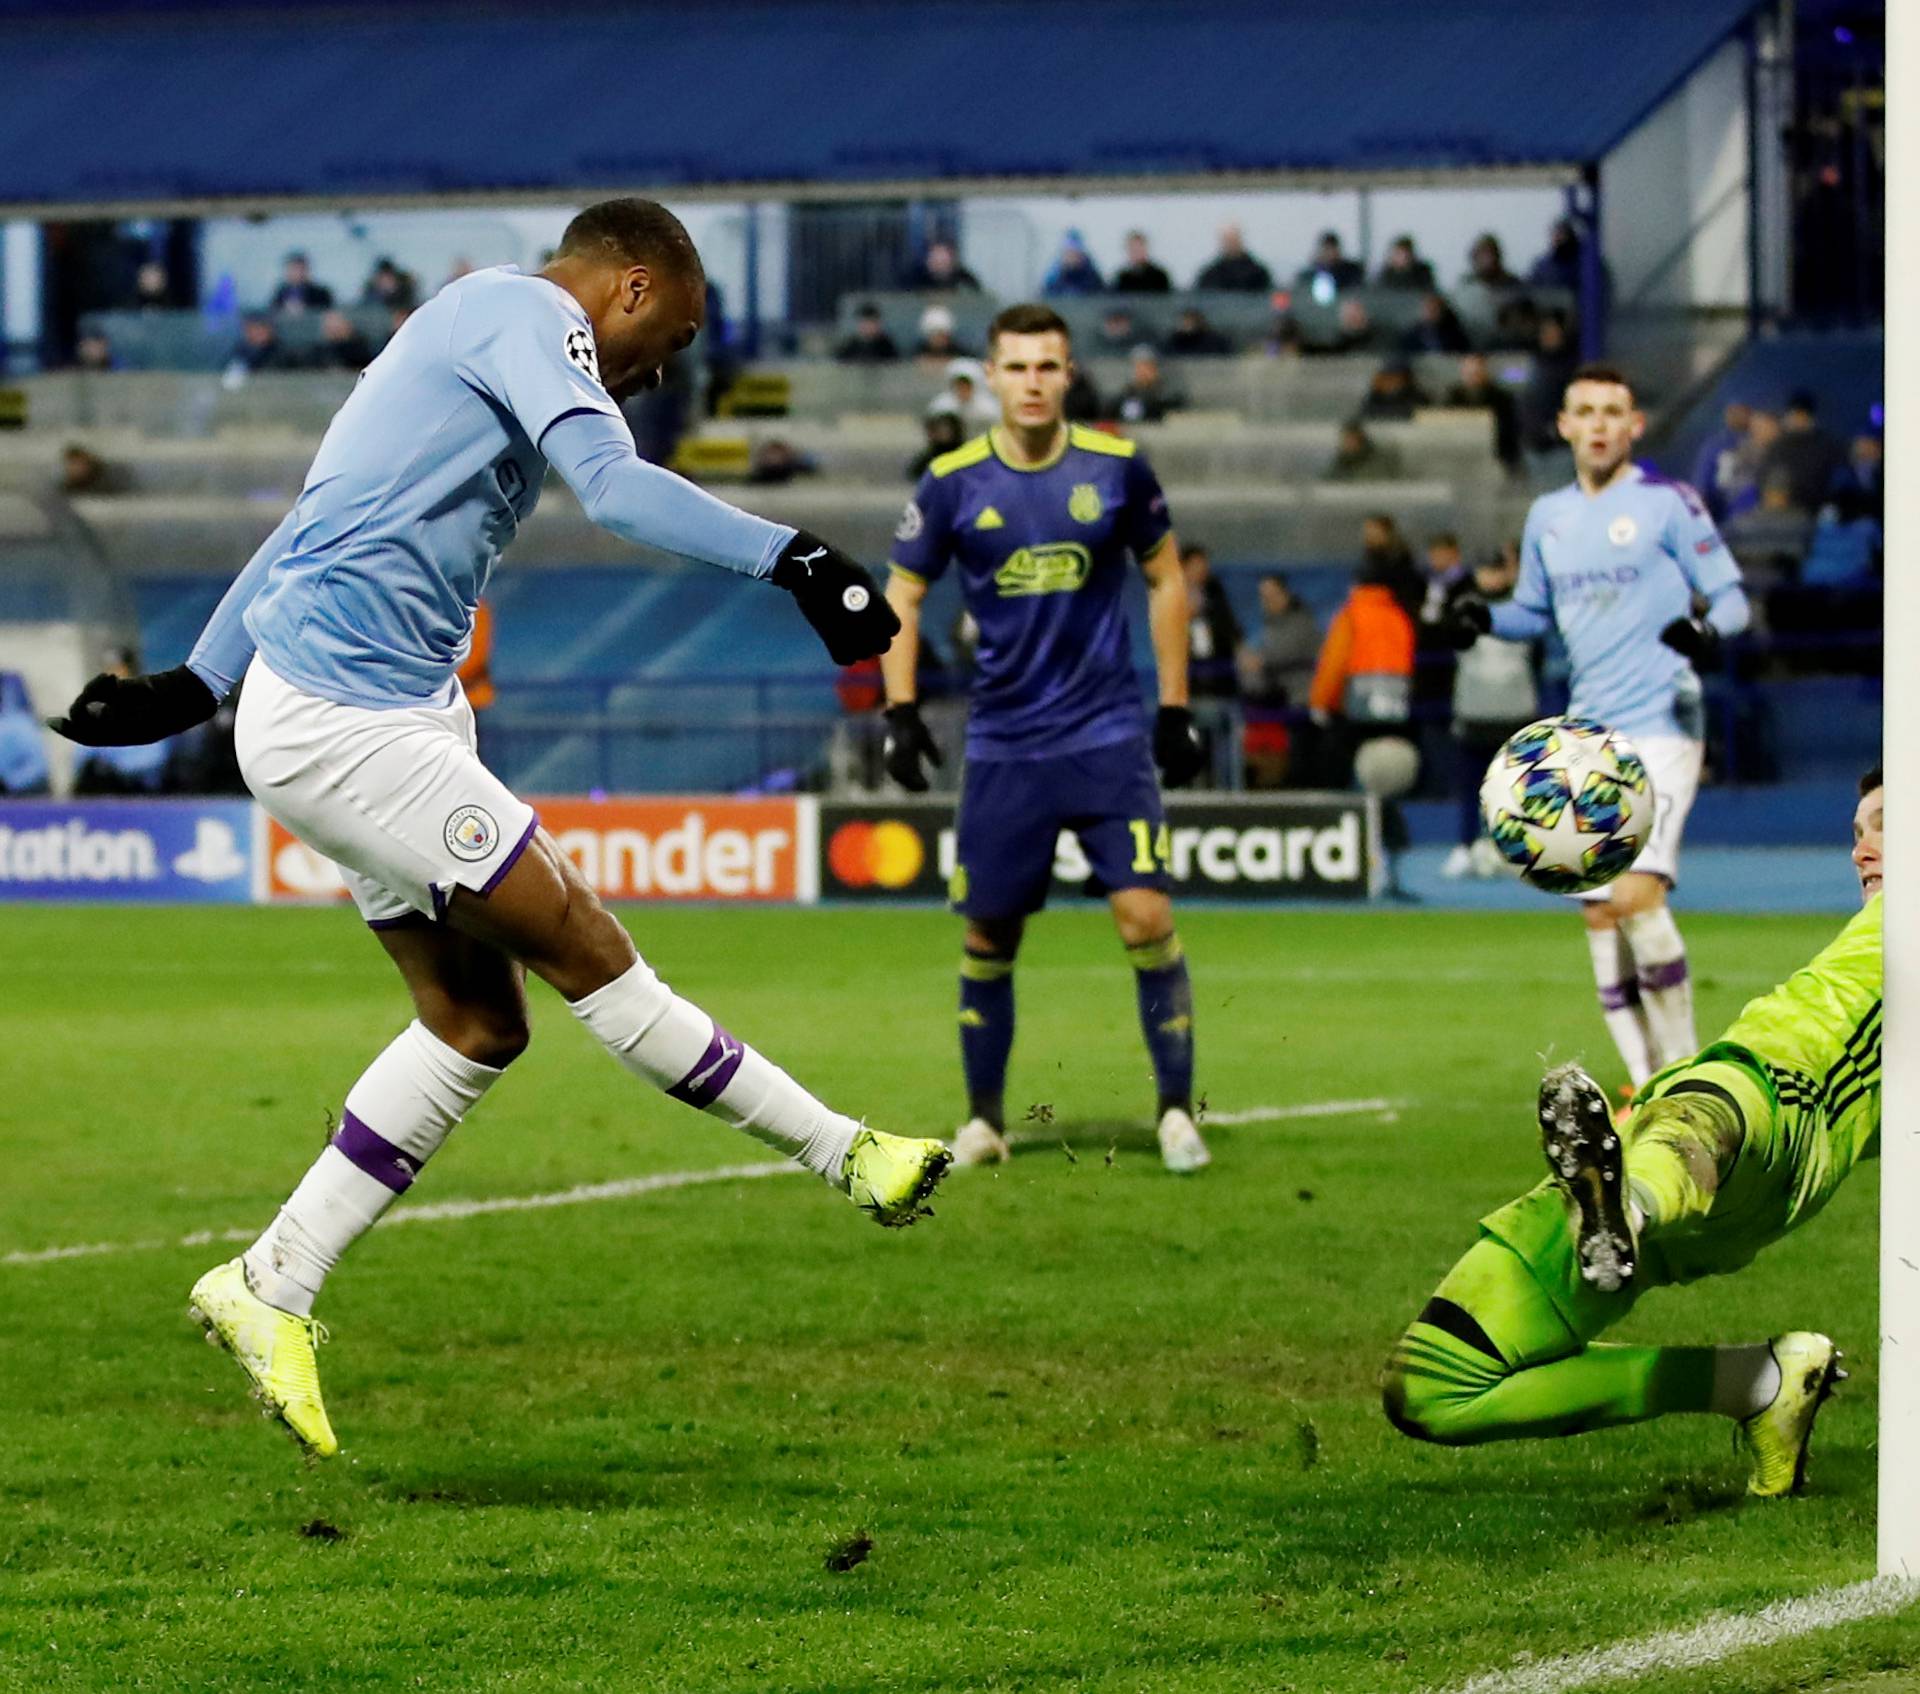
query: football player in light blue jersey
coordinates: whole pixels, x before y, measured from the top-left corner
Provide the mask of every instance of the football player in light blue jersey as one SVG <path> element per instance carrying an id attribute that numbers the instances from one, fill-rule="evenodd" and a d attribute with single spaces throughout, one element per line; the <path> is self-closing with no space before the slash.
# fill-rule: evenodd
<path id="1" fill-rule="evenodd" d="M 1722 641 L 1747 627 L 1748 607 L 1736 564 L 1695 490 L 1633 464 L 1630 453 L 1646 427 L 1628 378 L 1612 367 L 1590 363 L 1573 372 L 1557 423 L 1575 458 L 1575 482 L 1535 500 L 1525 523 L 1519 581 L 1510 600 L 1491 607 L 1468 601 L 1455 616 L 1460 639 L 1490 631 L 1506 640 L 1531 640 L 1557 629 L 1573 668 L 1570 712 L 1621 730 L 1639 747 L 1653 781 L 1656 809 L 1653 832 L 1632 867 L 1604 888 L 1582 897 L 1602 1013 L 1629 1073 L 1629 1093 L 1657 1070 L 1697 1050 L 1687 952 L 1666 900 L 1677 878 L 1679 843 L 1702 769 L 1704 726 L 1700 672 L 1712 662 Z"/>
<path id="2" fill-rule="evenodd" d="M 454 679 L 491 566 L 534 506 L 551 464 L 597 523 L 624 536 L 785 587 L 841 665 L 881 654 L 899 625 L 865 570 L 818 538 L 747 515 L 637 457 L 615 399 L 658 382 L 662 361 L 694 340 L 704 315 L 704 269 L 680 221 L 654 202 L 616 199 L 580 213 L 539 275 L 498 268 L 452 283 L 412 318 L 368 369 L 328 430 L 296 505 L 231 587 L 184 666 L 149 677 L 95 677 L 54 728 L 85 745 L 143 745 L 204 720 L 245 674 L 234 734 L 242 772 L 266 811 L 340 866 L 356 903 L 406 980 L 418 1015 L 347 1092 L 339 1131 L 258 1241 L 194 1285 L 191 1310 L 212 1338 L 232 1351 L 268 1407 L 314 1456 L 338 1451 L 317 1380 L 313 1299 L 343 1252 L 372 1226 L 527 1043 L 526 970 L 544 978 L 620 1063 L 673 1098 L 718 1116 L 814 1171 L 883 1225 L 912 1223 L 950 1161 L 940 1142 L 886 1136 L 834 1111 L 661 982 L 532 812 L 476 758 L 472 714 Z"/>

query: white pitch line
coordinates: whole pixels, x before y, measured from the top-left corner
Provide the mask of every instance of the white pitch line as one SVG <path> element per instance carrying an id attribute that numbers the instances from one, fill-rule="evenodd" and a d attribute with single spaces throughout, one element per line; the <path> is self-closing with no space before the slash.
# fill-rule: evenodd
<path id="1" fill-rule="evenodd" d="M 1840 1625 L 1892 1615 L 1920 1601 L 1920 1579 L 1885 1576 L 1778 1602 L 1750 1614 L 1719 1614 L 1696 1625 L 1610 1646 L 1483 1674 L 1455 1687 L 1449 1694 L 1571 1694 L 1575 1690 L 1698 1668 L 1737 1654 Z"/>
<path id="2" fill-rule="evenodd" d="M 804 1168 L 785 1160 L 668 1172 L 527 1195 L 472 1199 L 454 1199 L 406 1206 L 387 1215 L 377 1227 L 459 1220 L 477 1216 L 582 1205 L 631 1198 L 659 1192 L 724 1182 L 799 1173 Z M 179 1247 L 253 1241 L 259 1229 L 237 1229 L 195 1231 L 179 1238 L 81 1244 L 0 1253 L 0 1267 L 20 1266 Z"/>
<path id="3" fill-rule="evenodd" d="M 480 1199 L 454 1199 L 401 1206 L 382 1220 L 380 1227 L 458 1220 L 479 1216 L 615 1201 L 682 1188 L 797 1173 L 803 1168 L 788 1161 L 766 1161 L 620 1179 L 541 1193 Z M 132 1241 L 83 1243 L 0 1253 L 0 1269 L 171 1248 L 253 1241 L 258 1229 L 198 1230 L 174 1239 L 151 1238 Z M 1204 1114 L 1204 1124 L 1225 1126 L 1258 1122 L 1389 1112 L 1395 1102 L 1378 1099 L 1311 1102 L 1294 1105 L 1257 1107 L 1237 1112 Z M 1017 1142 L 1049 1139 L 1042 1133 L 1013 1136 Z"/>
<path id="4" fill-rule="evenodd" d="M 1312 1102 L 1288 1106 L 1258 1106 L 1237 1111 L 1202 1111 L 1201 1127 L 1223 1126 L 1324 1117 L 1392 1112 L 1398 1103 L 1387 1099 L 1361 1099 Z"/>

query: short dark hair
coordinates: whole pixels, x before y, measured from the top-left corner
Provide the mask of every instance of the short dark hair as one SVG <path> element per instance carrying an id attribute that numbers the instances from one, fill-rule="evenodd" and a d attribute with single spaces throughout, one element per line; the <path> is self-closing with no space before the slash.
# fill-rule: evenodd
<path id="1" fill-rule="evenodd" d="M 1562 394 L 1577 383 L 1588 382 L 1617 385 L 1626 388 L 1631 398 L 1638 402 L 1633 383 L 1627 375 L 1616 366 L 1604 362 L 1594 361 L 1582 363 L 1569 376 Z"/>
<path id="2" fill-rule="evenodd" d="M 1884 787 L 1883 765 L 1877 763 L 1859 778 L 1859 796 L 1863 799 L 1876 790 Z"/>
<path id="3" fill-rule="evenodd" d="M 1020 303 L 1005 308 L 992 319 L 988 327 L 987 346 L 990 355 L 1002 334 L 1034 334 L 1059 333 L 1071 348 L 1071 332 L 1065 319 L 1051 307 L 1038 303 Z"/>
<path id="4" fill-rule="evenodd" d="M 705 269 L 690 236 L 677 216 L 661 204 L 634 196 L 601 201 L 584 209 L 569 222 L 554 256 L 583 258 L 658 268 L 701 280 Z"/>
<path id="5" fill-rule="evenodd" d="M 1426 544 L 1429 550 L 1446 547 L 1458 550 L 1461 545 L 1458 535 L 1450 531 L 1437 531 L 1429 535 Z"/>
<path id="6" fill-rule="evenodd" d="M 1818 415 L 1818 398 L 1808 389 L 1797 389 L 1790 394 L 1786 403 L 1786 410 L 1803 412 L 1810 416 Z"/>

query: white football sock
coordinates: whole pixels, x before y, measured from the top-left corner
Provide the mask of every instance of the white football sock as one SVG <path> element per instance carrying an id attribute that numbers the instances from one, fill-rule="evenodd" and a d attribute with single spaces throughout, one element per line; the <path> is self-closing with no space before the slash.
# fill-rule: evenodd
<path id="1" fill-rule="evenodd" d="M 1670 910 L 1665 905 L 1619 920 L 1636 967 L 1641 1000 L 1645 1011 L 1656 1066 L 1664 1066 L 1692 1056 L 1698 1049 L 1693 1010 L 1693 997 L 1685 945 Z"/>
<path id="2" fill-rule="evenodd" d="M 674 994 L 641 959 L 627 973 L 571 1005 L 576 1016 L 627 1069 L 678 1100 L 718 1117 L 789 1156 L 837 1187 L 844 1187 L 842 1164 L 860 1125 L 823 1105 L 779 1068 L 727 1032 L 699 1008 Z"/>
<path id="3" fill-rule="evenodd" d="M 465 1058 L 415 1020 L 375 1059 L 347 1095 L 339 1129 L 265 1232 L 243 1255 L 250 1286 L 267 1303 L 300 1316 L 309 1315 L 317 1292 L 346 1249 L 377 1221 L 502 1072 Z"/>
<path id="4" fill-rule="evenodd" d="M 1606 1024 L 1627 1069 L 1631 1083 L 1638 1088 L 1654 1071 L 1649 1028 L 1631 955 L 1618 930 L 1588 930 L 1587 934 L 1598 996 Z"/>
<path id="5" fill-rule="evenodd" d="M 1780 1388 L 1782 1373 L 1769 1342 L 1714 1348 L 1714 1374 L 1709 1410 L 1743 1421 L 1771 1403 Z"/>

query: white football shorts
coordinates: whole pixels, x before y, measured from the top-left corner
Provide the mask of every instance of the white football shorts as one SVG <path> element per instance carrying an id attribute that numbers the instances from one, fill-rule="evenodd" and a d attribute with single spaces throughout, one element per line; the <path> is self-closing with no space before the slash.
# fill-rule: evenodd
<path id="1" fill-rule="evenodd" d="M 1629 738 L 1645 762 L 1655 794 L 1654 825 L 1645 845 L 1629 868 L 1633 872 L 1660 876 L 1671 886 L 1677 885 L 1679 856 L 1685 824 L 1699 787 L 1705 747 L 1699 740 L 1680 736 L 1634 736 Z M 1607 885 L 1574 897 L 1586 900 L 1605 900 L 1609 893 Z"/>
<path id="2" fill-rule="evenodd" d="M 304 842 L 338 864 L 358 910 L 373 928 L 405 922 L 416 912 L 440 920 L 455 886 L 488 894 L 518 859 L 539 824 L 534 811 L 482 765 L 477 755 L 473 712 L 458 688 L 450 705 L 370 709 L 331 702 L 292 687 L 256 655 L 247 671 L 235 722 L 235 747 L 240 770 L 262 808 Z"/>

